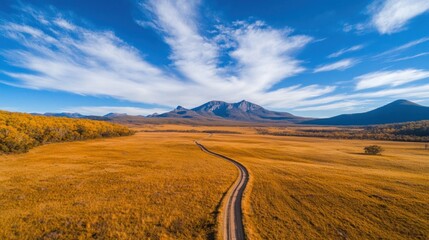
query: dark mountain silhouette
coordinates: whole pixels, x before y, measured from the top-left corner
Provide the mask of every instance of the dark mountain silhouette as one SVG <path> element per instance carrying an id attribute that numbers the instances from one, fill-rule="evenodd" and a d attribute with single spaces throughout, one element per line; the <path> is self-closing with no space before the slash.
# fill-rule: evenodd
<path id="1" fill-rule="evenodd" d="M 398 100 L 391 103 L 381 107 L 368 112 L 352 114 L 345 114 L 329 118 L 311 120 L 303 122 L 304 124 L 327 125 L 372 125 L 379 124 L 398 123 L 416 121 L 425 120 L 429 120 L 429 108 L 406 100 Z"/>
<path id="2" fill-rule="evenodd" d="M 237 121 L 254 122 L 279 121 L 295 123 L 307 120 L 307 118 L 298 117 L 286 112 L 277 112 L 268 110 L 258 105 L 257 105 L 244 100 L 236 103 L 229 103 L 221 101 L 211 101 L 192 109 L 187 109 L 180 106 L 170 112 L 153 116 L 152 114 L 150 117 L 158 117 L 181 118 L 204 119 L 220 119 Z"/>

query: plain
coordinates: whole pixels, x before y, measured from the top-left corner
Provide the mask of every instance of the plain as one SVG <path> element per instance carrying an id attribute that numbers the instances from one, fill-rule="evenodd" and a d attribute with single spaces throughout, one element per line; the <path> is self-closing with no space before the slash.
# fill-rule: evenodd
<path id="1" fill-rule="evenodd" d="M 247 236 L 252 239 L 427 239 L 429 235 L 429 153 L 421 143 L 412 143 L 360 140 L 338 140 L 319 138 L 259 135 L 254 127 L 168 125 L 145 125 L 134 129 L 140 131 L 134 136 L 69 143 L 53 144 L 36 148 L 26 154 L 3 156 L 0 162 L 0 225 L 4 226 L 0 232 L 1 237 L 40 237 L 44 238 L 67 237 L 100 237 L 169 239 L 214 238 L 219 224 L 216 219 L 222 197 L 236 177 L 236 169 L 229 163 L 205 154 L 192 142 L 199 139 L 210 150 L 223 154 L 241 162 L 250 170 L 251 183 L 246 189 L 244 203 L 244 218 Z M 383 146 L 386 150 L 381 156 L 370 156 L 362 154 L 364 146 L 374 144 Z"/>

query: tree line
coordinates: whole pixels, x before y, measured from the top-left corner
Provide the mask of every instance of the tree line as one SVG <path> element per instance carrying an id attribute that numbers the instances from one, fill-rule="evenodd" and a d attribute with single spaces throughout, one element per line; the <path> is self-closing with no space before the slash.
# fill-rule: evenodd
<path id="1" fill-rule="evenodd" d="M 341 139 L 363 139 L 378 140 L 401 141 L 424 142 L 429 142 L 429 121 L 420 121 L 416 122 L 410 122 L 406 123 L 382 125 L 363 127 L 352 127 L 330 128 L 297 128 L 293 127 L 275 131 L 263 128 L 256 128 L 257 134 L 283 136 L 294 136 L 321 137 Z"/>
<path id="2" fill-rule="evenodd" d="M 109 137 L 114 137 L 131 135 L 135 132 L 124 126 L 106 122 L 83 119 L 74 119 L 59 117 L 35 116 L 29 114 L 0 111 L 0 153 L 18 153 L 25 152 L 34 147 L 48 143 L 62 142 L 82 140 Z"/>

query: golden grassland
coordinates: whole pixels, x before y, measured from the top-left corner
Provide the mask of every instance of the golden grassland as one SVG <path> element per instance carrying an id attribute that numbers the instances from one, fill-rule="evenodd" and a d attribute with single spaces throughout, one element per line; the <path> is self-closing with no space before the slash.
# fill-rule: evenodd
<path id="1" fill-rule="evenodd" d="M 202 142 L 210 149 L 238 160 L 249 169 L 251 176 L 251 185 L 247 190 L 244 204 L 246 231 L 251 239 L 429 239 L 429 153 L 421 143 L 408 143 L 373 141 L 343 140 L 333 140 L 314 138 L 264 136 L 248 133 L 240 135 L 214 135 Z M 364 146 L 374 144 L 383 146 L 386 150 L 381 156 L 370 156 L 362 154 Z"/>
<path id="2" fill-rule="evenodd" d="M 338 140 L 317 138 L 259 135 L 254 127 L 207 126 L 164 124 L 146 124 L 133 128 L 138 132 L 135 136 L 47 145 L 33 149 L 27 154 L 0 156 L 0 227 L 0 238 L 71 238 L 194 239 L 212 238 L 217 232 L 216 213 L 222 197 L 238 174 L 232 164 L 201 152 L 192 141 L 198 139 L 211 150 L 238 160 L 247 167 L 251 175 L 251 181 L 245 192 L 244 217 L 246 232 L 250 239 L 429 239 L 429 154 L 422 143 L 414 143 L 356 140 Z M 382 156 L 362 155 L 364 146 L 379 144 L 386 149 Z M 209 135 L 201 132 L 216 132 Z"/>
<path id="3" fill-rule="evenodd" d="M 258 134 L 266 135 L 281 136 L 317 137 L 340 139 L 374 140 L 400 141 L 413 142 L 429 142 L 429 121 L 418 121 L 412 122 L 371 126 L 355 126 L 339 127 L 317 126 L 304 126 L 300 125 L 294 126 L 263 126 L 259 128 L 255 128 Z"/>
<path id="4" fill-rule="evenodd" d="M 85 239 L 89 238 L 132 239 L 200 239 L 213 238 L 216 232 L 216 222 L 217 208 L 220 200 L 236 176 L 235 168 L 226 162 L 205 154 L 192 143 L 195 138 L 205 137 L 206 134 L 187 135 L 178 133 L 138 133 L 134 136 L 69 143 L 50 144 L 36 148 L 25 154 L 0 156 L 0 239 Z"/>

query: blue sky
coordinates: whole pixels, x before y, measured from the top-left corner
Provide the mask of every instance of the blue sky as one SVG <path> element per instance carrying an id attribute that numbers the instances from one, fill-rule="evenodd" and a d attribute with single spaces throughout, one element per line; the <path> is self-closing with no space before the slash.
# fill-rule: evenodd
<path id="1" fill-rule="evenodd" d="M 398 99 L 407 99 L 429 106 L 429 0 L 396 0 L 328 1 L 306 0 L 297 1 L 191 0 L 122 0 L 86 1 L 46 0 L 20 1 L 2 0 L 0 7 L 0 109 L 30 112 L 77 112 L 100 115 L 110 112 L 124 112 L 135 115 L 166 111 L 178 105 L 190 108 L 211 100 L 234 102 L 245 99 L 272 110 L 287 111 L 300 116 L 324 117 L 345 113 L 366 111 Z"/>

